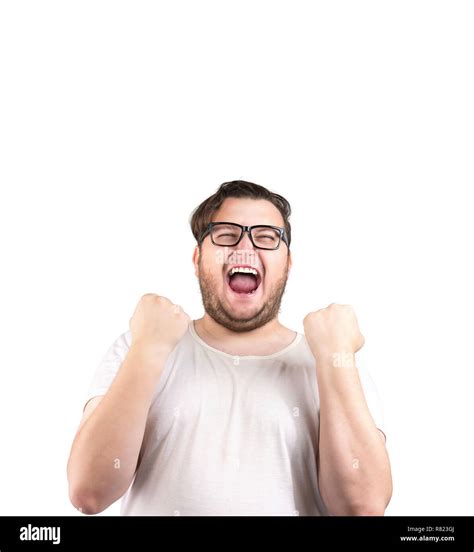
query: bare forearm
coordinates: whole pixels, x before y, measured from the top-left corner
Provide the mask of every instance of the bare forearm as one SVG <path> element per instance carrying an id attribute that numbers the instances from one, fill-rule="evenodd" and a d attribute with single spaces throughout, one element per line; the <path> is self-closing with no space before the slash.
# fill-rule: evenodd
<path id="1" fill-rule="evenodd" d="M 166 357 L 164 354 L 151 356 L 132 346 L 108 392 L 80 428 L 73 443 L 68 464 L 68 475 L 71 499 L 76 506 L 85 508 L 90 514 L 102 510 L 122 496 L 129 486 L 134 475 L 146 425 L 147 417 L 154 390 L 161 374 Z"/>
<path id="2" fill-rule="evenodd" d="M 334 367 L 328 359 L 317 364 L 317 375 L 320 399 L 319 483 L 321 494 L 331 514 L 336 515 L 382 515 L 390 499 L 392 488 L 389 459 L 383 440 L 372 419 L 367 405 L 354 361 L 353 365 L 348 367 Z"/>

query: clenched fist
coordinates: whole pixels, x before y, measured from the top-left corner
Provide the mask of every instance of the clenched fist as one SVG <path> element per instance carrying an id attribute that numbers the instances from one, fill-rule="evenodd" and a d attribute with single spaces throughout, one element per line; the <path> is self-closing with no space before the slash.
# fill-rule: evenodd
<path id="1" fill-rule="evenodd" d="M 303 320 L 305 336 L 316 360 L 332 360 L 339 358 L 343 355 L 352 355 L 364 346 L 365 340 L 359 329 L 355 313 L 351 306 L 332 303 L 328 307 L 309 313 Z"/>
<path id="2" fill-rule="evenodd" d="M 190 318 L 179 306 L 174 304 L 166 298 L 152 293 L 149 293 L 142 296 L 130 321 L 130 328 L 132 336 L 132 346 L 140 348 L 149 352 L 159 352 L 167 355 L 171 352 L 187 330 Z"/>

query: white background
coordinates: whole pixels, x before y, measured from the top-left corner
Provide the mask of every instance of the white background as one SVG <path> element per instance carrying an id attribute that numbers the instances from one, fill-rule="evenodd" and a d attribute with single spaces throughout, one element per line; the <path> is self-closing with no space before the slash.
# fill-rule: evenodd
<path id="1" fill-rule="evenodd" d="M 5 1 L 0 4 L 0 229 L 1 251 L 0 322 L 1 356 L 0 385 L 0 514 L 76 515 L 67 497 L 66 462 L 92 374 L 113 340 L 126 329 L 138 299 L 146 292 L 159 293 L 182 305 L 194 319 L 203 313 L 191 262 L 193 239 L 187 223 L 192 209 L 226 180 L 248 179 L 285 195 L 292 203 L 294 267 L 283 304 L 282 321 L 301 332 L 304 314 L 333 302 L 353 304 L 367 342 L 362 354 L 383 399 L 395 488 L 388 515 L 474 515 L 473 424 L 473 240 L 474 64 L 473 4 L 459 1 L 219 1 L 115 2 Z M 104 513 L 118 513 L 118 502 Z"/>

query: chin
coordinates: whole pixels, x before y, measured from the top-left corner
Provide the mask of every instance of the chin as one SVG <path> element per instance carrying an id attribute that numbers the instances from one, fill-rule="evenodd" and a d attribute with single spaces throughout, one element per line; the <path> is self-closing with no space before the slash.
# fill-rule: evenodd
<path id="1" fill-rule="evenodd" d="M 261 307 L 257 307 L 255 306 L 244 306 L 235 308 L 229 308 L 228 311 L 230 315 L 231 313 L 232 318 L 241 320 L 243 322 L 250 321 L 256 317 L 261 311 Z"/>

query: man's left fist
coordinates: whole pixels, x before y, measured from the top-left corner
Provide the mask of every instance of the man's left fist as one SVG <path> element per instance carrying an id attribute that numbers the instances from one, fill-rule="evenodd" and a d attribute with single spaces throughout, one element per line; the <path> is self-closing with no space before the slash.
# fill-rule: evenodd
<path id="1" fill-rule="evenodd" d="M 303 322 L 305 335 L 309 345 L 316 359 L 333 359 L 342 355 L 350 354 L 351 355 L 361 349 L 365 342 L 364 338 L 359 329 L 355 313 L 351 306 L 332 303 L 327 307 L 310 313 L 304 318 Z"/>

